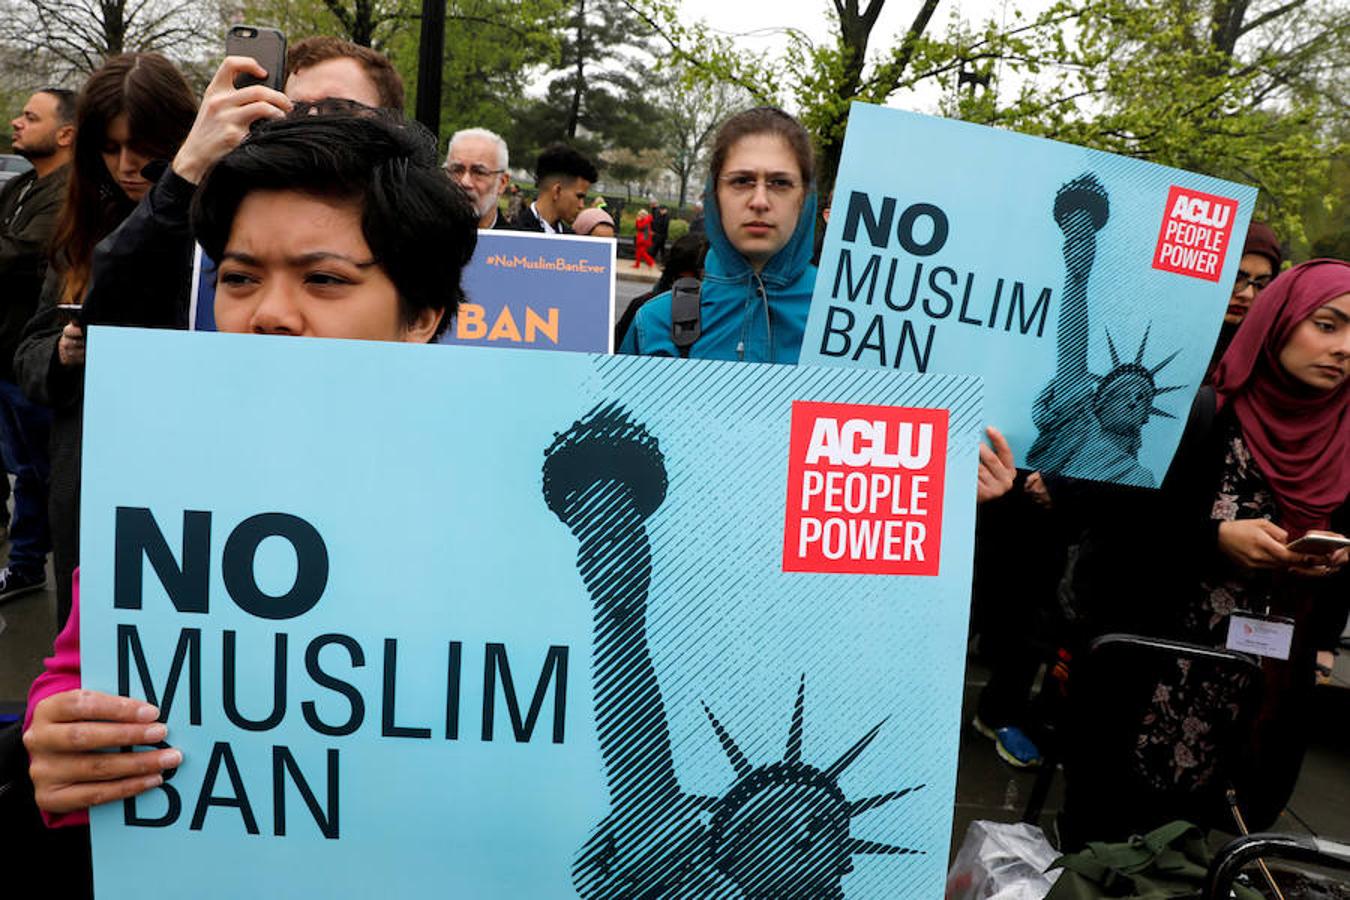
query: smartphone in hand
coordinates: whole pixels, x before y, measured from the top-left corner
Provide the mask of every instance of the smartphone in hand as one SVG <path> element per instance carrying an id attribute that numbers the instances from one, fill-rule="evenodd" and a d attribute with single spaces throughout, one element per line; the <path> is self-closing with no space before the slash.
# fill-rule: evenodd
<path id="1" fill-rule="evenodd" d="M 244 25 L 237 25 L 230 28 L 226 37 L 225 50 L 227 56 L 245 56 L 253 58 L 267 71 L 266 79 L 247 75 L 238 75 L 235 80 L 235 87 L 240 88 L 255 84 L 262 84 L 275 90 L 282 91 L 286 73 L 286 39 L 283 33 L 273 28 Z"/>
<path id="2" fill-rule="evenodd" d="M 1329 532 L 1311 531 L 1287 545 L 1287 549 L 1292 552 L 1310 555 L 1329 555 L 1340 549 L 1350 546 L 1350 538 Z"/>
<path id="3" fill-rule="evenodd" d="M 66 324 L 75 324 L 83 327 L 82 318 L 82 304 L 64 303 L 55 306 L 57 320 Z"/>

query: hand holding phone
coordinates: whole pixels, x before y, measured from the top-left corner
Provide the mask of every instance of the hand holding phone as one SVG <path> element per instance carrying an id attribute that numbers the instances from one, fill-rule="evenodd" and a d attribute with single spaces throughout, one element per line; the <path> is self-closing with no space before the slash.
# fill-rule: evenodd
<path id="1" fill-rule="evenodd" d="M 199 183 L 207 170 L 219 159 L 239 145 L 254 122 L 264 118 L 283 118 L 292 108 L 291 102 L 283 93 L 261 84 L 236 89 L 235 84 L 240 77 L 248 76 L 260 81 L 275 72 L 284 74 L 284 41 L 281 60 L 271 62 L 271 69 L 250 56 L 227 56 L 204 93 L 193 127 L 173 160 L 172 169 L 179 177 L 194 184 Z"/>
<path id="2" fill-rule="evenodd" d="M 1316 556 L 1330 555 L 1340 549 L 1350 547 L 1350 538 L 1332 532 L 1320 531 L 1310 531 L 1286 546 L 1292 552 Z"/>
<path id="3" fill-rule="evenodd" d="M 226 56 L 252 57 L 265 71 L 265 75 L 260 76 L 255 73 L 241 72 L 234 77 L 233 86 L 238 89 L 259 83 L 278 92 L 283 91 L 286 63 L 286 38 L 278 29 L 246 25 L 232 26 L 226 36 Z"/>
<path id="4" fill-rule="evenodd" d="M 1302 563 L 1290 567 L 1292 572 L 1305 576 L 1322 577 L 1338 573 L 1350 560 L 1350 538 L 1328 531 L 1310 531 L 1287 545 L 1290 553 L 1301 554 Z"/>

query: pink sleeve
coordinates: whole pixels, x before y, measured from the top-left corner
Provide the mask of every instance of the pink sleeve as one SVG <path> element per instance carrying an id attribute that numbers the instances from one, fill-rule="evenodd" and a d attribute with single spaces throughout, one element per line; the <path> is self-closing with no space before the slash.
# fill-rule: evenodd
<path id="1" fill-rule="evenodd" d="M 44 660 L 44 670 L 33 683 L 29 691 L 24 723 L 25 732 L 30 726 L 34 709 L 40 701 L 55 694 L 81 687 L 79 612 L 79 572 L 77 568 L 73 577 L 71 613 L 64 628 L 56 638 L 53 655 Z M 65 814 L 50 814 L 43 812 L 43 819 L 49 827 L 59 827 L 87 824 L 88 818 L 87 811 Z"/>

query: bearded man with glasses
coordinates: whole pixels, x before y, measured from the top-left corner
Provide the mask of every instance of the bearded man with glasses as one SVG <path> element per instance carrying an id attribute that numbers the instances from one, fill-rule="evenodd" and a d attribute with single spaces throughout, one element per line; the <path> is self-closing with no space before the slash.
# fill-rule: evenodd
<path id="1" fill-rule="evenodd" d="M 499 198 L 509 185 L 509 153 L 507 143 L 498 135 L 484 128 L 472 128 L 458 131 L 451 137 L 444 168 L 451 178 L 465 190 L 472 198 L 480 229 L 512 230 L 504 216 L 499 214 Z"/>

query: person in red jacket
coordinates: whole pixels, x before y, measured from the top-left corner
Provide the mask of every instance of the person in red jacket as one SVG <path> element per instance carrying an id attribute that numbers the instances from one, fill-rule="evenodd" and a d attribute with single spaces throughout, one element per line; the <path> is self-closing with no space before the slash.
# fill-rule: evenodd
<path id="1" fill-rule="evenodd" d="M 635 221 L 635 259 L 634 268 L 640 268 L 644 261 L 650 266 L 655 268 L 655 261 L 650 252 L 653 241 L 651 228 L 652 224 L 652 217 L 648 211 L 644 209 L 638 212 Z"/>

